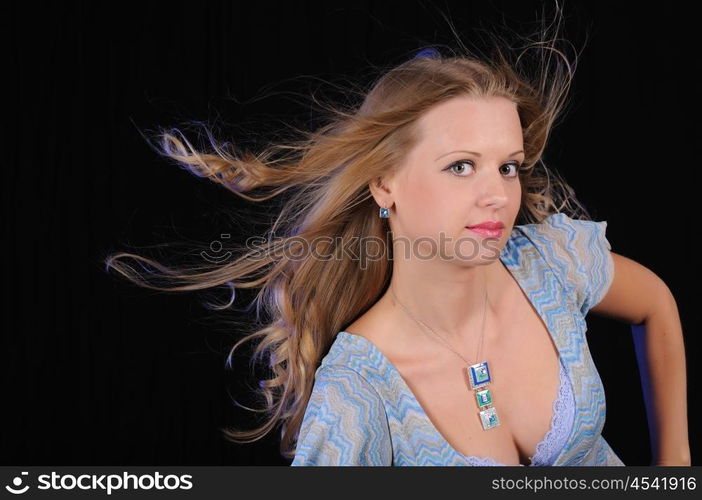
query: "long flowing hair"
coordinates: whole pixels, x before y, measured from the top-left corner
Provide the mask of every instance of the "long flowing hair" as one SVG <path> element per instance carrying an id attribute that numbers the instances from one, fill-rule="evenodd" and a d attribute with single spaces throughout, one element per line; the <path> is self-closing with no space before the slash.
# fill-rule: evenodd
<path id="1" fill-rule="evenodd" d="M 369 309 L 382 295 L 390 282 L 392 266 L 388 259 L 370 259 L 362 267 L 354 256 L 364 251 L 357 242 L 372 239 L 386 246 L 384 255 L 390 255 L 388 220 L 378 217 L 378 208 L 369 191 L 369 181 L 397 169 L 418 139 L 416 121 L 432 107 L 457 96 L 484 97 L 502 96 L 516 103 L 522 126 L 525 160 L 519 173 L 522 190 L 522 201 L 516 224 L 537 223 L 552 213 L 564 212 L 575 218 L 590 219 L 585 208 L 577 200 L 571 187 L 542 161 L 549 134 L 565 107 L 578 56 L 572 62 L 557 45 L 561 11 L 557 9 L 556 23 L 538 28 L 536 37 L 521 37 L 527 41 L 519 52 L 504 44 L 501 37 L 489 33 L 491 50 L 487 56 L 477 55 L 460 43 L 460 49 L 448 49 L 445 55 L 434 49 L 382 71 L 367 89 L 348 88 L 349 103 L 324 105 L 325 121 L 313 131 L 296 130 L 291 140 L 270 144 L 257 153 L 237 148 L 230 142 L 216 140 L 208 129 L 208 145 L 197 149 L 178 128 L 158 129 L 158 152 L 198 176 L 207 178 L 247 201 L 261 202 L 286 193 L 282 210 L 255 248 L 240 248 L 235 260 L 224 263 L 198 263 L 186 268 L 173 268 L 155 260 L 126 251 L 105 257 L 107 269 L 111 268 L 139 286 L 162 291 L 191 291 L 228 287 L 232 296 L 227 304 L 213 308 L 225 309 L 233 304 L 236 290 L 258 290 L 247 310 L 254 331 L 245 334 L 231 347 L 230 356 L 245 342 L 257 340 L 251 361 L 263 362 L 269 375 L 261 380 L 258 388 L 262 409 L 246 408 L 267 415 L 262 425 L 250 430 L 223 429 L 225 437 L 236 443 L 254 442 L 280 426 L 280 453 L 287 458 L 293 458 L 298 434 L 314 381 L 314 373 L 338 333 Z M 298 257 L 312 242 L 328 259 Z"/>

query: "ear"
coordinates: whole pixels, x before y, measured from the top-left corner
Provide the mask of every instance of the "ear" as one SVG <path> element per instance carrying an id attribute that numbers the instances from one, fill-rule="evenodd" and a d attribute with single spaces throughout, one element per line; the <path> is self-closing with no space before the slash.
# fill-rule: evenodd
<path id="1" fill-rule="evenodd" d="M 369 189 L 375 201 L 379 207 L 383 207 L 390 208 L 394 203 L 392 195 L 393 194 L 391 184 L 388 180 L 382 177 L 376 177 L 369 182 Z"/>

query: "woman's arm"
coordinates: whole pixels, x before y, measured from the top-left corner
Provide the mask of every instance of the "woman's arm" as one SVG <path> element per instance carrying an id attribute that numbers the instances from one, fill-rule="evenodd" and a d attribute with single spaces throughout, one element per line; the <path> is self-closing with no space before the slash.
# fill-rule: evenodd
<path id="1" fill-rule="evenodd" d="M 667 286 L 657 275 L 637 262 L 611 251 L 615 266 L 614 280 L 603 299 L 590 310 L 595 313 L 630 323 L 633 331 L 641 343 L 636 345 L 639 359 L 647 362 L 639 364 L 643 379 L 650 383 L 643 383 L 652 445 L 653 465 L 691 465 L 688 431 L 685 351 L 681 324 L 675 299 Z"/>

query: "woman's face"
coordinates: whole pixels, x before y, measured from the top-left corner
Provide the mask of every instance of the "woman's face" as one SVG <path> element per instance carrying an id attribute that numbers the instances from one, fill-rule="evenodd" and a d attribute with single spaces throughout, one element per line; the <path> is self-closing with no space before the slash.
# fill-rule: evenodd
<path id="1" fill-rule="evenodd" d="M 407 160 L 387 183 L 389 199 L 394 203 L 391 210 L 390 222 L 394 238 L 405 238 L 405 246 L 395 247 L 402 252 L 413 251 L 412 258 L 442 258 L 462 263 L 495 260 L 509 237 L 520 208 L 521 192 L 518 170 L 524 159 L 522 130 L 516 104 L 503 97 L 479 98 L 457 97 L 435 106 L 419 119 L 420 140 L 408 154 Z M 498 221 L 505 224 L 499 237 L 482 235 L 466 228 L 485 221 Z"/>

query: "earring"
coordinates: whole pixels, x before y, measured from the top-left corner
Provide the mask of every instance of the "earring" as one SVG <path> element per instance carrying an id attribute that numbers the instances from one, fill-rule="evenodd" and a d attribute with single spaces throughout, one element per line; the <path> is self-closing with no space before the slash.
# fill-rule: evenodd
<path id="1" fill-rule="evenodd" d="M 379 212 L 379 217 L 382 218 L 389 218 L 389 209 L 384 207 L 380 207 Z"/>

